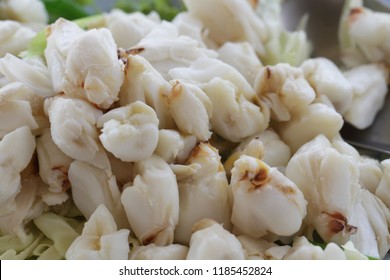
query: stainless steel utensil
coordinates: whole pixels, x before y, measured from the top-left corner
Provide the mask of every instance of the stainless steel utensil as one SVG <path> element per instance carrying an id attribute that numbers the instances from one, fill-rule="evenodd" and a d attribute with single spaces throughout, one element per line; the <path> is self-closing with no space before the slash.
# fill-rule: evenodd
<path id="1" fill-rule="evenodd" d="M 284 5 L 283 9 L 286 26 L 293 29 L 301 17 L 305 13 L 309 14 L 309 18 L 307 28 L 308 37 L 313 43 L 313 57 L 324 56 L 339 64 L 339 52 L 337 35 L 339 22 L 343 6 L 345 1 L 341 0 L 287 0 Z M 344 139 L 354 146 L 360 149 L 361 152 L 368 155 L 379 159 L 390 158 L 390 129 L 388 129 L 388 123 L 390 120 L 390 94 L 386 99 L 383 107 L 377 115 L 373 123 L 369 128 L 362 130 L 357 129 L 346 123 L 340 133 Z M 364 2 L 365 6 L 376 11 L 386 11 L 390 12 L 390 0 L 372 0 Z"/>

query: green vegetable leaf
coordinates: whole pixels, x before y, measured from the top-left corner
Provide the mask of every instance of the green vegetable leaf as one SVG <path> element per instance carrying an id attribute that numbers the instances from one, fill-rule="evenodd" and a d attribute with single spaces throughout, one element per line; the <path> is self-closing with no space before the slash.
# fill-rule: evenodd
<path id="1" fill-rule="evenodd" d="M 44 237 L 44 236 L 31 222 L 27 227 L 27 233 L 26 238 L 23 240 L 16 236 L 11 234 L 0 236 L 0 260 L 14 260 L 35 259 L 34 250 L 39 244 Z"/>
<path id="2" fill-rule="evenodd" d="M 86 0 L 41 0 L 44 4 L 47 11 L 49 15 L 49 22 L 53 22 L 60 17 L 62 17 L 69 20 L 73 20 L 79 18 L 85 17 L 89 15 L 84 6 L 91 3 L 94 1 Z"/>
<path id="3" fill-rule="evenodd" d="M 171 20 L 179 13 L 184 10 L 184 6 L 181 1 L 163 0 L 141 0 L 137 1 L 129 0 L 117 0 L 115 7 L 123 10 L 127 12 L 134 12 L 139 11 L 143 13 L 147 14 L 153 11 L 155 11 L 159 14 L 161 18 L 167 20 Z"/>
<path id="4" fill-rule="evenodd" d="M 44 50 L 46 47 L 46 38 L 45 31 L 38 32 L 35 36 L 29 43 L 27 50 L 21 53 L 19 56 L 24 57 L 28 57 L 43 56 Z"/>
<path id="5" fill-rule="evenodd" d="M 282 17 L 282 4 L 283 0 L 262 0 L 261 5 L 257 5 L 256 11 L 258 15 L 264 23 L 270 35 L 265 45 L 266 54 L 260 58 L 262 62 L 267 65 L 274 65 L 278 63 L 288 63 L 294 66 L 299 66 L 304 61 L 309 58 L 312 48 L 307 38 L 306 32 L 304 31 L 308 17 L 304 16 L 301 20 L 296 30 L 291 32 L 287 30 L 283 24 Z"/>
<path id="6" fill-rule="evenodd" d="M 94 4 L 95 1 L 93 0 L 77 0 L 75 1 L 81 5 L 86 6 L 86 5 L 90 5 Z"/>
<path id="7" fill-rule="evenodd" d="M 67 250 L 72 243 L 79 235 L 77 231 L 68 223 L 64 217 L 55 214 L 50 212 L 47 212 L 34 219 L 34 223 L 43 234 L 49 239 L 53 241 L 53 245 L 57 253 L 63 258 L 64 258 Z"/>

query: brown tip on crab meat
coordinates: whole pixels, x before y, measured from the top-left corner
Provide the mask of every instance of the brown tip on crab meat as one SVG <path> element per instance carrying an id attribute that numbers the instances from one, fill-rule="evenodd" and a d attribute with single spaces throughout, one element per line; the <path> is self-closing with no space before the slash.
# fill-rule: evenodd
<path id="1" fill-rule="evenodd" d="M 280 191 L 280 192 L 286 195 L 294 195 L 296 194 L 296 190 L 293 187 L 284 185 L 278 185 L 276 186 Z"/>
<path id="2" fill-rule="evenodd" d="M 62 180 L 62 184 L 61 189 L 62 192 L 65 192 L 71 188 L 71 186 L 70 182 L 67 178 L 68 174 L 68 170 L 63 166 L 56 166 L 52 167 L 52 170 L 56 170 L 64 174 L 64 180 Z"/>
<path id="3" fill-rule="evenodd" d="M 265 169 L 261 168 L 254 178 L 250 179 L 250 183 L 251 182 L 254 189 L 256 189 L 268 183 L 270 179 L 269 174 L 269 173 L 268 169 Z"/>
<path id="4" fill-rule="evenodd" d="M 141 47 L 139 48 L 130 49 L 126 50 L 126 53 L 129 54 L 136 55 L 144 51 L 146 49 L 142 47 Z"/>
<path id="5" fill-rule="evenodd" d="M 209 156 L 209 154 L 206 150 L 205 152 L 205 146 L 210 146 L 208 142 L 204 142 L 200 141 L 199 144 L 195 146 L 191 152 L 189 159 L 190 158 L 202 157 Z"/>
<path id="6" fill-rule="evenodd" d="M 68 191 L 71 187 L 70 181 L 67 179 L 62 182 L 61 191 L 64 193 Z"/>
<path id="7" fill-rule="evenodd" d="M 45 29 L 45 37 L 48 38 L 52 33 L 52 28 L 50 24 L 49 27 L 48 25 Z"/>
<path id="8" fill-rule="evenodd" d="M 349 23 L 352 23 L 357 20 L 364 11 L 362 7 L 354 7 L 356 8 L 352 8 L 350 11 L 348 19 Z"/>
<path id="9" fill-rule="evenodd" d="M 252 191 L 257 189 L 267 184 L 270 180 L 269 171 L 270 171 L 269 167 L 264 164 L 265 163 L 260 163 L 254 175 L 253 173 L 246 170 L 244 174 L 241 178 L 241 180 L 246 180 L 250 182 L 251 186 L 248 191 Z"/>
<path id="10" fill-rule="evenodd" d="M 344 230 L 345 226 L 345 223 L 343 221 L 335 219 L 332 219 L 328 224 L 329 231 L 336 234 Z"/>
<path id="11" fill-rule="evenodd" d="M 271 71 L 269 67 L 266 67 L 266 73 L 267 71 L 266 75 L 267 79 L 270 79 L 271 77 Z"/>
<path id="12" fill-rule="evenodd" d="M 255 9 L 259 3 L 261 1 L 259 0 L 249 0 L 249 3 L 253 9 Z"/>
<path id="13" fill-rule="evenodd" d="M 165 231 L 169 225 L 165 224 L 155 230 L 154 232 L 142 239 L 142 245 L 147 245 L 155 242 L 161 233 Z"/>
<path id="14" fill-rule="evenodd" d="M 128 55 L 124 49 L 122 48 L 118 48 L 117 50 L 117 54 L 118 60 L 122 61 L 124 65 L 126 65 L 128 60 Z M 127 68 L 127 66 L 125 69 L 126 72 Z"/>
<path id="15" fill-rule="evenodd" d="M 348 224 L 347 221 L 346 217 L 341 214 L 342 213 L 336 212 L 331 214 L 324 212 L 326 214 L 332 218 L 329 222 L 328 225 L 329 231 L 335 234 L 345 230 L 347 233 L 351 234 L 355 234 L 357 231 L 357 227 Z"/>
<path id="16" fill-rule="evenodd" d="M 218 166 L 218 172 L 225 172 L 225 171 L 224 167 L 222 163 L 221 162 Z"/>
<path id="17" fill-rule="evenodd" d="M 173 85 L 172 90 L 170 96 L 169 94 L 170 99 L 174 99 L 181 95 L 183 88 L 182 84 L 178 81 L 175 81 L 177 82 Z"/>

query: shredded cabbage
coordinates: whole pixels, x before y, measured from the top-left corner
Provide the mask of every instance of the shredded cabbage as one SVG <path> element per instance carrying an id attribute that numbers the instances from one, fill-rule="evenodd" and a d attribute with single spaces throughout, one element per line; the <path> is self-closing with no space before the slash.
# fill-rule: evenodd
<path id="1" fill-rule="evenodd" d="M 303 16 L 295 31 L 289 32 L 283 24 L 282 15 L 282 4 L 283 0 L 263 0 L 256 6 L 256 12 L 266 25 L 269 37 L 269 38 L 265 44 L 265 55 L 260 57 L 262 62 L 267 65 L 273 65 L 279 63 L 288 63 L 293 66 L 298 66 L 304 61 L 309 58 L 312 48 L 311 43 L 310 43 L 304 30 L 306 26 L 308 18 L 308 15 Z"/>

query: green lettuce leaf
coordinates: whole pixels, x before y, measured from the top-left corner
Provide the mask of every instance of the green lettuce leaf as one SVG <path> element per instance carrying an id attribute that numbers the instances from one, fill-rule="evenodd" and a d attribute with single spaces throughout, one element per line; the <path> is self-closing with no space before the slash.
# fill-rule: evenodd
<path id="1" fill-rule="evenodd" d="M 8 235 L 0 236 L 0 260 L 14 260 L 35 259 L 34 251 L 44 237 L 44 235 L 30 225 L 29 232 L 25 240 L 23 241 L 16 236 L 12 235 Z"/>
<path id="2" fill-rule="evenodd" d="M 131 0 L 117 0 L 115 7 L 123 10 L 127 12 L 134 12 L 139 11 L 143 13 L 147 14 L 153 11 L 155 11 L 159 14 L 161 18 L 167 20 L 171 20 L 180 12 L 184 10 L 184 6 L 181 1 L 163 0 L 141 0 L 137 1 Z"/>
<path id="3" fill-rule="evenodd" d="M 309 58 L 312 47 L 304 30 L 307 22 L 308 16 L 304 16 L 295 31 L 291 32 L 287 30 L 283 24 L 282 17 L 282 4 L 283 0 L 262 0 L 255 10 L 266 26 L 269 37 L 265 45 L 266 54 L 261 59 L 262 62 L 267 65 L 274 65 L 278 63 L 288 63 L 294 66 L 299 66 L 304 61 Z"/>
<path id="4" fill-rule="evenodd" d="M 62 217 L 53 213 L 48 212 L 41 215 L 35 219 L 34 218 L 34 223 L 41 232 L 48 238 L 53 241 L 53 246 L 60 256 L 64 258 L 67 250 L 72 243 L 80 234 Z M 75 224 L 78 225 L 78 223 Z"/>
<path id="5" fill-rule="evenodd" d="M 79 18 L 85 17 L 89 15 L 84 6 L 87 4 L 91 4 L 90 1 L 65 0 L 41 0 L 44 4 L 47 11 L 49 15 L 49 23 L 54 22 L 57 18 L 62 17 L 69 20 L 73 20 Z"/>

